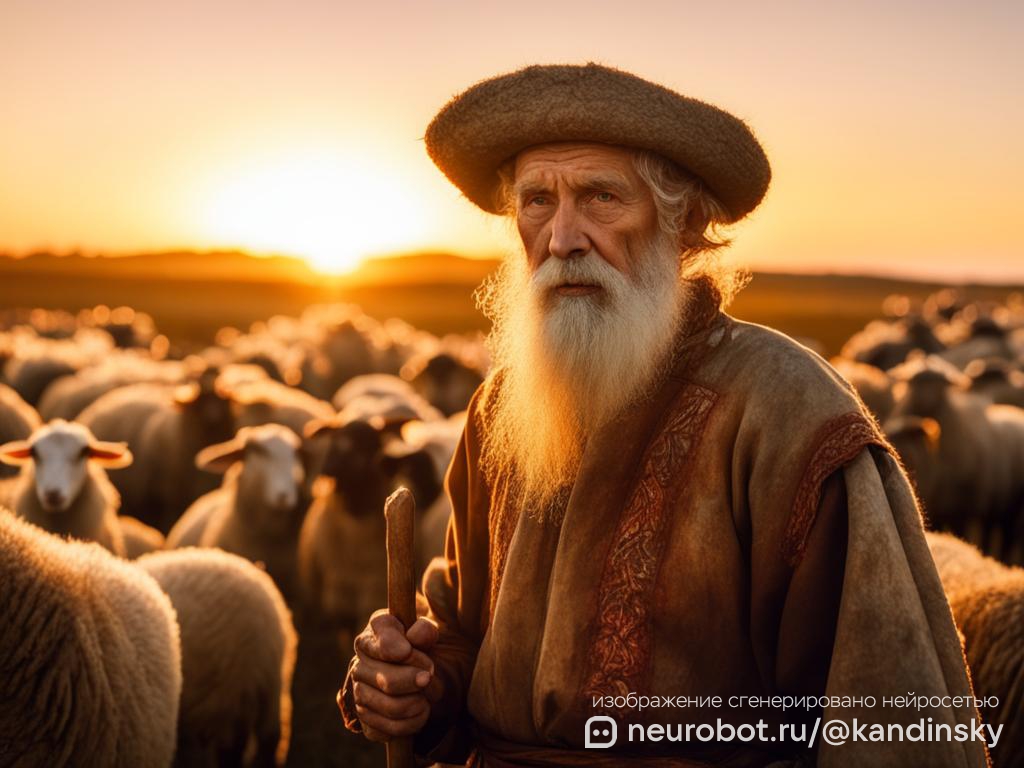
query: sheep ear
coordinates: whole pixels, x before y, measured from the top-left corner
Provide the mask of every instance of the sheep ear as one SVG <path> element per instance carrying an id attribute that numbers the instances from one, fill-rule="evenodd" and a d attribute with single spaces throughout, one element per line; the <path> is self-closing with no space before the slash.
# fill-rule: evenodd
<path id="1" fill-rule="evenodd" d="M 196 401 L 200 393 L 200 385 L 194 383 L 183 384 L 177 387 L 174 392 L 174 402 L 179 405 L 187 405 Z"/>
<path id="2" fill-rule="evenodd" d="M 198 469 L 214 473 L 224 473 L 234 464 L 244 458 L 245 445 L 237 439 L 232 440 L 205 448 L 196 455 L 195 462 Z"/>
<path id="3" fill-rule="evenodd" d="M 27 464 L 31 462 L 31 447 L 28 442 L 24 440 L 5 443 L 7 444 L 0 445 L 0 462 L 7 465 L 18 466 Z"/>
<path id="4" fill-rule="evenodd" d="M 133 460 L 133 456 L 125 443 L 94 441 L 89 444 L 89 458 L 101 466 L 108 468 L 121 468 L 129 466 Z"/>
<path id="5" fill-rule="evenodd" d="M 309 421 L 304 425 L 303 434 L 306 439 L 311 439 L 319 436 L 337 428 L 333 418 L 329 419 L 315 418 Z"/>

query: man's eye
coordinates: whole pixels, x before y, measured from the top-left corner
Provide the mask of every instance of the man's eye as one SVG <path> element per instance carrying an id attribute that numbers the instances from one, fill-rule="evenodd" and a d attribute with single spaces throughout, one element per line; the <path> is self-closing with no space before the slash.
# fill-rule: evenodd
<path id="1" fill-rule="evenodd" d="M 604 191 L 595 193 L 594 198 L 597 202 L 604 203 L 609 203 L 615 201 L 615 195 L 609 192 Z"/>
<path id="2" fill-rule="evenodd" d="M 527 199 L 527 206 L 537 206 L 546 205 L 548 202 L 548 198 L 542 195 L 535 195 Z"/>

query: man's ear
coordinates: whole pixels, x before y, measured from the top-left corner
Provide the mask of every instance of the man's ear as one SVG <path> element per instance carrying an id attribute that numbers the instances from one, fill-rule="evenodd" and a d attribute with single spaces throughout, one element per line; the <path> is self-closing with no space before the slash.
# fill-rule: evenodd
<path id="1" fill-rule="evenodd" d="M 32 461 L 31 447 L 27 440 L 19 440 L 0 445 L 0 461 L 4 464 L 15 466 L 19 466 L 27 464 Z"/>
<path id="2" fill-rule="evenodd" d="M 682 227 L 680 234 L 681 244 L 688 249 L 699 246 L 703 241 L 704 234 L 711 223 L 710 215 L 701 203 L 699 197 L 695 197 L 691 202 L 684 219 L 681 223 Z"/>

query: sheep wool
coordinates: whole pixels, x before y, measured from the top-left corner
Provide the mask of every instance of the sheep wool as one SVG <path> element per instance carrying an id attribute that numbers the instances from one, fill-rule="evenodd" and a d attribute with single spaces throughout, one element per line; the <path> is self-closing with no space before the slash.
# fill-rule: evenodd
<path id="1" fill-rule="evenodd" d="M 134 768 L 162 768 L 171 764 L 175 749 L 177 713 L 182 681 L 178 630 L 171 602 L 152 578 L 93 543 L 64 541 L 0 509 L 0 613 L 5 618 L 0 624 L 0 765 L 53 767 L 86 765 Z"/>
<path id="2" fill-rule="evenodd" d="M 136 563 L 162 586 L 176 609 L 181 631 L 183 686 L 179 718 L 177 766 L 243 764 L 242 756 L 255 750 L 254 765 L 271 765 L 283 762 L 287 749 L 291 709 L 289 692 L 296 640 L 291 618 L 282 597 L 267 574 L 243 558 L 217 550 L 188 548 L 144 555 Z"/>
<path id="3" fill-rule="evenodd" d="M 32 465 L 26 465 L 14 486 L 12 506 L 21 517 L 51 533 L 86 540 L 95 541 L 114 554 L 124 557 L 127 553 L 124 534 L 116 513 L 120 503 L 119 495 L 102 468 L 90 466 L 85 483 L 72 505 L 62 513 L 49 513 L 41 507 L 35 488 L 35 475 Z"/>
<path id="4" fill-rule="evenodd" d="M 999 705 L 981 709 L 982 720 L 1003 729 L 998 743 L 992 750 L 993 765 L 1014 768 L 1024 767 L 1024 713 L 1020 700 L 1024 683 L 1024 569 L 1006 566 L 981 554 L 974 546 L 949 534 L 928 533 L 927 540 L 952 611 L 964 639 L 964 648 L 978 698 L 997 697 Z"/>

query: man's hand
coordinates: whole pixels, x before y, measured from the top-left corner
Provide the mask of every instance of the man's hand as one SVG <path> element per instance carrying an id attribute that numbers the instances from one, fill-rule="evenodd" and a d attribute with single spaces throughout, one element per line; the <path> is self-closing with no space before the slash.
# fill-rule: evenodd
<path id="1" fill-rule="evenodd" d="M 397 618 L 382 610 L 375 613 L 362 633 L 356 637 L 354 645 L 356 656 L 351 672 L 354 683 L 352 691 L 357 713 L 365 735 L 373 741 L 387 741 L 395 737 L 413 735 L 423 727 L 429 716 L 431 702 L 440 699 L 440 685 L 434 675 L 434 665 L 428 654 L 438 639 L 437 627 L 426 618 L 419 618 L 405 633 Z"/>

